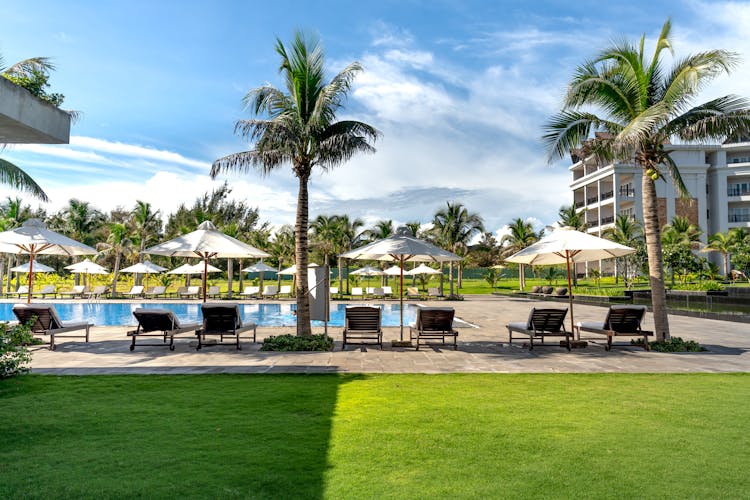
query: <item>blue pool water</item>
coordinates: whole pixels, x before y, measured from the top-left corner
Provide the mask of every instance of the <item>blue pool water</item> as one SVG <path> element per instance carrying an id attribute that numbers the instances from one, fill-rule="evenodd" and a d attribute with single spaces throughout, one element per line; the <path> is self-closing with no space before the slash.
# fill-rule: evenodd
<path id="1" fill-rule="evenodd" d="M 98 326 L 133 326 L 137 324 L 131 312 L 137 308 L 160 308 L 172 310 L 181 322 L 198 322 L 202 320 L 200 303 L 79 303 L 58 303 L 54 304 L 62 321 L 87 321 Z M 240 309 L 243 320 L 253 322 L 261 326 L 296 326 L 295 304 L 291 303 L 274 304 L 256 303 L 240 304 Z M 399 304 L 380 304 L 383 309 L 383 326 L 399 326 Z M 330 326 L 343 327 L 345 304 L 338 304 L 331 312 Z M 12 310 L 13 303 L 0 303 L 0 321 L 15 320 Z M 406 305 L 404 312 L 404 325 L 414 321 L 416 314 L 414 306 Z M 313 326 L 323 326 L 323 322 L 313 321 Z"/>

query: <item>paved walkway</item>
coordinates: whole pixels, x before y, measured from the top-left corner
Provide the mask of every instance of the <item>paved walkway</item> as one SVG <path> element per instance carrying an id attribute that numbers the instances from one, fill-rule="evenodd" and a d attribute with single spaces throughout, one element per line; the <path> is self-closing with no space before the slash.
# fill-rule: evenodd
<path id="1" fill-rule="evenodd" d="M 536 346 L 531 352 L 518 341 L 509 346 L 505 323 L 525 320 L 531 307 L 540 303 L 529 299 L 488 296 L 467 296 L 464 302 L 428 303 L 455 306 L 457 317 L 473 325 L 460 328 L 458 351 L 438 346 L 412 349 L 390 347 L 390 341 L 399 339 L 399 328 L 385 328 L 386 347 L 382 352 L 376 347 L 350 347 L 341 352 L 341 327 L 328 329 L 336 341 L 335 351 L 322 353 L 267 353 L 259 351 L 260 344 L 243 343 L 241 352 L 230 346 L 215 346 L 196 351 L 189 335 L 176 341 L 175 352 L 159 347 L 138 347 L 131 353 L 125 327 L 93 327 L 90 344 L 62 338 L 56 352 L 36 348 L 31 366 L 34 373 L 82 375 L 92 374 L 291 373 L 357 372 L 362 373 L 453 373 L 457 372 L 538 373 L 560 372 L 577 373 L 612 372 L 750 372 L 750 324 L 674 316 L 669 316 L 672 335 L 698 341 L 710 350 L 700 353 L 654 353 L 623 344 L 608 352 L 604 348 L 603 337 L 584 337 L 589 347 L 569 352 L 556 345 Z M 603 320 L 607 310 L 603 307 L 575 304 L 575 321 Z M 267 336 L 293 332 L 290 328 L 259 327 L 259 340 Z M 652 316 L 648 313 L 645 328 L 652 329 Z"/>

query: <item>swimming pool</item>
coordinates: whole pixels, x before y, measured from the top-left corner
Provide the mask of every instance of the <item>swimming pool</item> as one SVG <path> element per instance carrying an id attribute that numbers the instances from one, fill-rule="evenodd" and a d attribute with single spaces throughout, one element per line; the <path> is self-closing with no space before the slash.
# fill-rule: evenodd
<path id="1" fill-rule="evenodd" d="M 98 326 L 135 326 L 137 322 L 131 312 L 137 308 L 160 308 L 172 310 L 181 322 L 202 322 L 200 303 L 77 303 L 56 303 L 54 305 L 62 321 L 87 321 Z M 240 309 L 243 320 L 253 322 L 261 326 L 296 326 L 295 303 L 250 303 L 246 304 L 240 303 Z M 399 304 L 381 304 L 383 311 L 382 326 L 399 326 L 400 311 Z M 340 304 L 332 308 L 329 326 L 344 327 L 344 311 L 347 304 Z M 1 303 L 0 308 L 0 321 L 16 320 L 12 310 L 13 303 Z M 416 319 L 416 308 L 410 304 L 404 309 L 404 324 L 408 324 Z M 313 321 L 313 326 L 323 326 L 323 322 Z"/>

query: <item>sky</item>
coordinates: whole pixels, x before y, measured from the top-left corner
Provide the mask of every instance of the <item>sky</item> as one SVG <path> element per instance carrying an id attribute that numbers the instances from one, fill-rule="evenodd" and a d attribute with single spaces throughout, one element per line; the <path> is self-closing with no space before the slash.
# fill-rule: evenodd
<path id="1" fill-rule="evenodd" d="M 88 201 L 97 209 L 132 208 L 137 200 L 148 201 L 165 216 L 227 180 L 233 196 L 259 209 L 260 219 L 276 226 L 294 223 L 298 183 L 287 165 L 266 176 L 254 171 L 208 177 L 213 160 L 253 146 L 233 132 L 235 121 L 253 117 L 242 105 L 242 97 L 251 89 L 267 83 L 282 87 L 274 45 L 277 37 L 288 44 L 297 29 L 318 35 L 324 45 L 330 77 L 354 60 L 364 65 L 338 118 L 364 120 L 382 133 L 374 155 L 358 156 L 332 171 L 313 173 L 310 184 L 310 217 L 345 213 L 371 224 L 379 220 L 428 223 L 447 202 L 458 202 L 482 216 L 487 230 L 500 234 L 513 218 L 529 219 L 539 228 L 556 222 L 559 208 L 571 202 L 569 160 L 549 161 L 541 139 L 543 123 L 561 107 L 562 94 L 576 67 L 617 39 L 655 38 L 666 18 L 672 18 L 675 57 L 719 47 L 739 53 L 743 60 L 730 77 L 719 78 L 702 92 L 701 101 L 730 93 L 750 96 L 750 3 L 686 1 L 447 1 L 383 0 L 376 2 L 278 0 L 270 4 L 253 1 L 53 1 L 3 0 L 0 51 L 7 64 L 33 56 L 51 56 L 57 68 L 51 76 L 51 91 L 65 94 L 63 108 L 80 111 L 81 119 L 71 127 L 70 145 L 21 145 L 8 147 L 1 153 L 40 183 L 52 200 L 42 206 L 49 212 L 58 211 L 73 197 Z M 20 194 L 0 186 L 0 199 Z M 40 202 L 22 195 L 34 208 Z"/>

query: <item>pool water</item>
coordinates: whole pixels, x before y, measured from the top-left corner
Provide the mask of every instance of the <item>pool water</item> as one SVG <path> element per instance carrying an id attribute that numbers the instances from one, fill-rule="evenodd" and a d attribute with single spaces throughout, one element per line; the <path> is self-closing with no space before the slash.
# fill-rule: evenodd
<path id="1" fill-rule="evenodd" d="M 134 326 L 138 324 L 131 312 L 137 308 L 158 308 L 172 310 L 182 323 L 202 322 L 201 303 L 148 303 L 55 303 L 54 305 L 62 321 L 86 321 L 98 326 Z M 253 322 L 260 326 L 296 326 L 296 304 L 290 303 L 256 303 L 244 304 L 239 304 L 243 321 Z M 382 326 L 400 326 L 400 308 L 397 304 L 379 304 L 383 311 Z M 344 327 L 345 304 L 338 304 L 331 312 L 329 326 Z M 0 321 L 16 320 L 12 310 L 13 303 L 0 303 Z M 404 324 L 408 324 L 416 319 L 416 308 L 412 305 L 406 305 L 404 312 Z M 323 326 L 323 321 L 312 321 L 313 326 Z"/>

